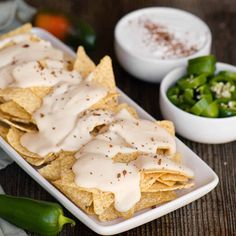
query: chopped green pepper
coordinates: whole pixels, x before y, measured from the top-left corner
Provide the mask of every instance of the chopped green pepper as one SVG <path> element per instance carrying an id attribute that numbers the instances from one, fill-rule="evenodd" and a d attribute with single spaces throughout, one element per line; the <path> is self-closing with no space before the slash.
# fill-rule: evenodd
<path id="1" fill-rule="evenodd" d="M 183 98 L 184 100 L 187 104 L 194 105 L 196 101 L 195 101 L 193 97 L 194 97 L 194 93 L 193 89 L 187 89 L 184 91 Z"/>
<path id="2" fill-rule="evenodd" d="M 179 102 L 178 96 L 179 92 L 179 88 L 177 87 L 174 87 L 170 88 L 167 92 L 167 96 L 171 101 L 173 104 L 177 105 Z"/>
<path id="3" fill-rule="evenodd" d="M 236 73 L 228 71 L 221 71 L 215 75 L 215 67 L 216 61 L 214 56 L 210 55 L 193 59 L 189 61 L 187 69 L 188 73 L 180 78 L 173 87 L 169 88 L 167 94 L 170 101 L 181 109 L 190 113 L 201 116 L 214 118 L 217 117 L 226 117 L 235 115 L 236 109 Z"/>
<path id="4" fill-rule="evenodd" d="M 204 56 L 192 59 L 188 61 L 188 64 L 187 71 L 189 75 L 199 75 L 205 73 L 208 75 L 210 75 L 214 74 L 216 67 L 215 69 L 216 59 L 213 55 L 207 55 L 209 56 Z"/>
<path id="5" fill-rule="evenodd" d="M 217 74 L 220 76 L 224 78 L 228 78 L 232 80 L 236 81 L 236 73 L 235 72 L 225 71 L 221 71 Z"/>
<path id="6" fill-rule="evenodd" d="M 202 74 L 196 77 L 192 77 L 191 75 L 189 78 L 184 78 L 179 80 L 177 83 L 180 87 L 180 88 L 184 90 L 190 88 L 188 89 L 195 88 L 196 88 L 205 83 L 206 83 L 207 79 L 207 78 L 206 74 Z"/>
<path id="7" fill-rule="evenodd" d="M 64 216 L 62 207 L 59 204 L 33 200 L 32 199 L 16 197 L 1 194 L 0 197 L 0 217 L 6 220 L 15 225 L 31 232 L 33 232 L 43 236 L 54 236 L 62 230 L 64 224 L 70 223 L 73 227 L 76 223 L 71 219 Z"/>
<path id="8" fill-rule="evenodd" d="M 201 115 L 204 110 L 207 109 L 208 105 L 209 107 L 210 101 L 207 97 L 205 97 L 203 98 L 196 103 L 195 104 L 191 109 L 191 112 L 196 115 Z"/>
<path id="9" fill-rule="evenodd" d="M 205 117 L 215 118 L 219 116 L 219 110 L 217 102 L 213 102 L 209 104 L 205 110 L 202 110 L 204 111 L 200 114 Z"/>
<path id="10" fill-rule="evenodd" d="M 211 92 L 209 86 L 206 84 L 204 84 L 200 86 L 197 90 L 200 94 L 200 95 L 211 94 Z"/>

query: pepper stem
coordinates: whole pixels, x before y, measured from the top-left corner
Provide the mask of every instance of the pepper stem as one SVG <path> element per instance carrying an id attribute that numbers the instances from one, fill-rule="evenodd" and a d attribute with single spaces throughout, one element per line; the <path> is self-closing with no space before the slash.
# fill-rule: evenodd
<path id="1" fill-rule="evenodd" d="M 75 221 L 69 218 L 64 216 L 65 215 L 60 214 L 58 222 L 59 223 L 59 227 L 62 228 L 64 224 L 68 224 L 68 223 L 72 225 L 70 226 L 75 226 L 76 222 L 75 224 Z"/>

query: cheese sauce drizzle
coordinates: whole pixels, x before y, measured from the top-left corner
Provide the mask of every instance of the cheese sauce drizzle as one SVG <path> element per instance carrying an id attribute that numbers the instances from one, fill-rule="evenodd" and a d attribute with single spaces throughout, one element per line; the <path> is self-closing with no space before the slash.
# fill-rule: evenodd
<path id="1" fill-rule="evenodd" d="M 38 131 L 23 134 L 20 141 L 22 145 L 32 152 L 45 156 L 50 153 L 57 153 L 62 150 L 67 151 L 78 151 L 75 155 L 76 160 L 72 169 L 75 175 L 75 183 L 79 186 L 87 188 L 97 188 L 102 191 L 112 192 L 115 197 L 115 208 L 121 212 L 129 211 L 141 198 L 140 185 L 140 171 L 147 170 L 167 170 L 182 174 L 189 177 L 193 177 L 193 172 L 185 166 L 173 162 L 171 158 L 176 151 L 175 139 L 163 128 L 153 122 L 134 118 L 127 110 L 123 109 L 117 114 L 104 110 L 90 110 L 92 106 L 108 95 L 108 91 L 104 88 L 94 84 L 92 80 L 93 74 L 83 80 L 78 72 L 68 70 L 65 56 L 62 51 L 56 49 L 48 42 L 41 40 L 32 40 L 32 35 L 28 34 L 23 35 L 0 41 L 0 77 L 0 88 L 13 87 L 27 88 L 37 86 L 45 86 L 52 87 L 52 92 L 43 98 L 41 107 L 34 113 L 32 117 L 38 127 Z M 113 160 L 118 154 L 131 154 L 139 153 L 138 158 L 128 163 L 120 163 Z M 107 125 L 105 129 L 95 136 L 92 131 L 97 127 Z M 168 156 L 161 156 L 156 154 L 158 149 L 164 149 L 168 150 Z M 10 47 L 3 47 L 10 43 Z"/>
<path id="2" fill-rule="evenodd" d="M 104 88 L 89 84 L 85 81 L 76 84 L 66 83 L 61 83 L 54 87 L 53 92 L 44 98 L 42 106 L 34 113 L 33 117 L 38 127 L 38 132 L 27 133 L 21 137 L 21 141 L 22 145 L 32 152 L 38 153 L 40 156 L 44 156 L 52 152 L 56 153 L 61 150 L 70 151 L 76 151 L 91 138 L 89 132 L 91 132 L 95 126 L 108 123 L 110 119 L 109 115 L 103 115 L 101 120 L 100 116 L 95 116 L 91 114 L 92 117 L 83 117 L 78 120 L 78 116 L 83 112 L 106 96 L 107 92 Z"/>
<path id="3" fill-rule="evenodd" d="M 188 168 L 182 165 L 177 164 L 171 160 L 171 155 L 175 154 L 175 145 L 174 138 L 170 135 L 162 128 L 152 122 L 145 120 L 139 120 L 132 118 L 122 109 L 114 118 L 107 131 L 96 136 L 79 150 L 75 155 L 77 159 L 72 169 L 75 174 L 75 183 L 79 186 L 86 188 L 95 188 L 113 193 L 115 197 L 115 201 L 114 206 L 118 211 L 123 212 L 127 211 L 133 207 L 141 199 L 140 186 L 140 171 L 149 170 L 167 170 L 182 174 L 189 177 L 193 177 L 193 172 Z M 123 163 L 115 162 L 112 158 L 119 154 L 131 154 L 138 151 L 140 154 L 137 159 L 128 163 Z M 170 156 L 161 156 L 156 154 L 157 149 L 169 149 Z"/>

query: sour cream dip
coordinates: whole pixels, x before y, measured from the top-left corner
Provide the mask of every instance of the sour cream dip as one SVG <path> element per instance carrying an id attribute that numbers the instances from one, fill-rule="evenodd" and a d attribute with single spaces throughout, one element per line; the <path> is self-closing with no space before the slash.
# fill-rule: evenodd
<path id="1" fill-rule="evenodd" d="M 167 72 L 174 68 L 185 64 L 189 58 L 196 57 L 202 55 L 209 54 L 211 43 L 211 34 L 207 25 L 197 17 L 191 14 L 181 10 L 171 8 L 156 7 L 152 8 L 146 8 L 132 12 L 122 18 L 118 23 L 115 30 L 115 49 L 117 57 L 121 65 L 131 74 L 138 78 L 154 82 L 159 82 Z"/>

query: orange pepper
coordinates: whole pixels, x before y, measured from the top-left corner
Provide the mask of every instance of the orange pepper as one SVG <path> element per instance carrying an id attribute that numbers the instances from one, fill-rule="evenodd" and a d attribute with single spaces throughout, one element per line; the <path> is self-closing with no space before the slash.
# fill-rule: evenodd
<path id="1" fill-rule="evenodd" d="M 69 21 L 65 16 L 57 14 L 44 13 L 40 13 L 36 16 L 35 21 L 35 26 L 42 28 L 48 31 L 58 38 L 62 40 L 64 40 L 68 32 L 70 26 L 70 22 Z"/>

